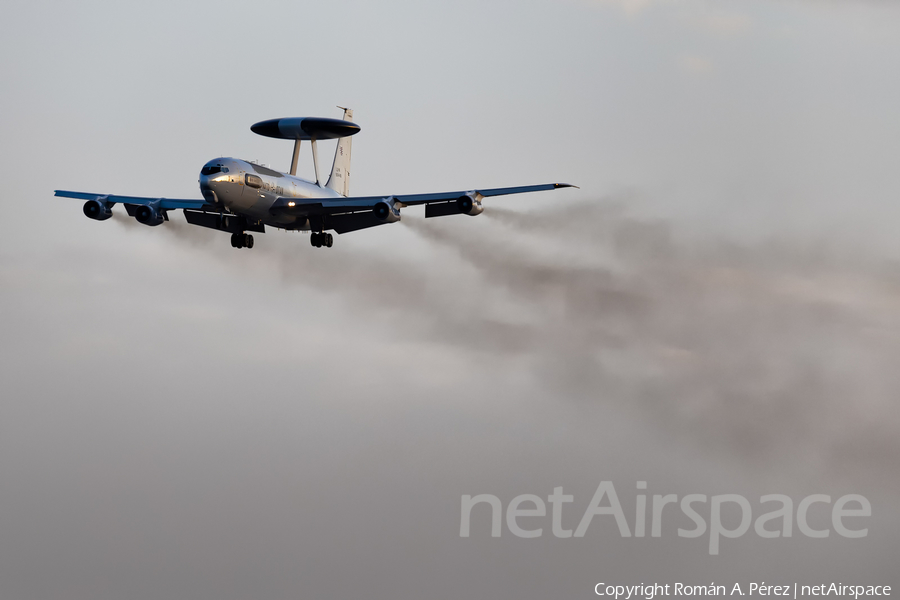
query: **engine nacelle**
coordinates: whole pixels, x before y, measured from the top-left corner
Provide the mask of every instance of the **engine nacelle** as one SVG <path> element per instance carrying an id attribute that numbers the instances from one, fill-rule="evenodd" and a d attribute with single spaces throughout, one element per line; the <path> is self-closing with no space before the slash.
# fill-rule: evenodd
<path id="1" fill-rule="evenodd" d="M 162 223 L 165 219 L 164 215 L 155 206 L 149 205 L 142 205 L 135 208 L 134 216 L 137 221 L 148 226 L 156 226 Z"/>
<path id="2" fill-rule="evenodd" d="M 83 207 L 83 213 L 89 218 L 100 221 L 108 219 L 112 217 L 111 205 L 105 202 L 96 200 L 88 200 Z"/>
<path id="3" fill-rule="evenodd" d="M 389 223 L 397 222 L 401 220 L 400 209 L 400 203 L 392 198 L 386 198 L 374 205 L 372 211 L 375 216 L 382 221 Z"/>
<path id="4" fill-rule="evenodd" d="M 484 211 L 481 201 L 481 196 L 476 193 L 474 198 L 469 195 L 465 195 L 458 198 L 456 202 L 460 213 L 475 216 L 480 214 Z"/>

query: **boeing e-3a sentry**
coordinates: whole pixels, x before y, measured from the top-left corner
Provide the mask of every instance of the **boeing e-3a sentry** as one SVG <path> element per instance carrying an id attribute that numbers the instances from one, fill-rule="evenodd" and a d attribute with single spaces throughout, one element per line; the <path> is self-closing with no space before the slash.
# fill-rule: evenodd
<path id="1" fill-rule="evenodd" d="M 203 199 L 177 199 L 125 196 L 56 190 L 54 195 L 84 200 L 83 213 L 94 220 L 110 219 L 114 204 L 123 204 L 128 215 L 144 225 L 157 226 L 169 220 L 168 211 L 181 209 L 188 223 L 231 233 L 231 245 L 236 248 L 253 248 L 254 242 L 251 232 L 264 233 L 267 226 L 291 230 L 311 231 L 310 241 L 313 247 L 332 247 L 331 229 L 339 234 L 400 221 L 402 207 L 425 204 L 425 218 L 462 214 L 475 216 L 484 212 L 482 200 L 486 197 L 549 190 L 573 186 L 561 183 L 435 193 L 353 197 L 349 195 L 351 137 L 361 130 L 352 120 L 353 111 L 339 106 L 344 112 L 343 119 L 309 117 L 272 119 L 251 125 L 252 132 L 268 137 L 294 140 L 293 155 L 289 174 L 253 162 L 232 158 L 217 158 L 205 164 L 200 173 L 199 186 Z M 338 139 L 331 172 L 324 186 L 320 177 L 317 140 Z M 316 181 L 309 181 L 296 176 L 301 141 L 310 141 Z"/>

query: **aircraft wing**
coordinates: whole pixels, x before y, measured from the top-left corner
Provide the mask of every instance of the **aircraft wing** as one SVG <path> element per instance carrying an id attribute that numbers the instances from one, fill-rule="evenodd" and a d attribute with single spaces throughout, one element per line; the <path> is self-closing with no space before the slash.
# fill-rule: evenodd
<path id="1" fill-rule="evenodd" d="M 100 194 L 79 192 L 60 190 L 55 190 L 55 196 L 72 198 L 84 200 L 95 200 L 110 203 L 119 203 L 133 205 L 154 205 L 158 203 L 158 208 L 162 210 L 181 209 L 185 208 L 202 210 L 203 209 L 214 209 L 204 199 L 180 199 L 158 198 L 125 196 L 108 194 Z"/>
<path id="2" fill-rule="evenodd" d="M 375 215 L 372 209 L 379 203 L 386 202 L 392 205 L 406 206 L 413 205 L 432 205 L 426 207 L 426 217 L 446 216 L 460 213 L 456 201 L 467 196 L 479 204 L 482 197 L 487 197 L 557 189 L 577 186 L 561 183 L 536 185 L 435 193 L 337 198 L 314 198 L 304 199 L 285 197 L 278 198 L 270 208 L 272 215 L 289 215 L 319 219 L 340 234 L 380 225 L 399 219 L 399 212 L 396 219 L 385 220 Z"/>
<path id="3" fill-rule="evenodd" d="M 392 198 L 406 205 L 419 205 L 451 201 L 468 194 L 475 193 L 485 197 L 515 194 L 530 192 L 551 190 L 574 186 L 570 184 L 556 183 L 538 185 L 483 189 L 449 192 L 418 194 L 350 198 L 346 200 L 366 206 L 371 206 L 387 197 Z"/>
<path id="4" fill-rule="evenodd" d="M 481 189 L 462 191 L 416 194 L 370 196 L 329 199 L 315 198 L 303 199 L 286 197 L 278 199 L 270 209 L 273 214 L 336 214 L 368 210 L 383 200 L 395 200 L 406 206 L 450 202 L 467 195 L 477 195 L 487 197 L 557 189 L 578 186 L 562 183 L 551 183 L 538 185 Z"/>

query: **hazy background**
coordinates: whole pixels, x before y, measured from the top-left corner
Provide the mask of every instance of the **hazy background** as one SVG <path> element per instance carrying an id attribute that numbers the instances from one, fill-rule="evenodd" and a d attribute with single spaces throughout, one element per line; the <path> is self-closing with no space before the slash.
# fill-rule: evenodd
<path id="1" fill-rule="evenodd" d="M 4 2 L 0 96 L 4 193 L 0 253 L 0 599 L 194 598 L 590 598 L 595 583 L 849 583 L 899 586 L 900 362 L 900 6 L 893 2 L 656 1 L 462 2 L 154 2 Z M 489 200 L 483 216 L 423 220 L 422 208 L 406 209 L 402 223 L 338 237 L 332 250 L 311 249 L 305 234 L 258 234 L 253 251 L 231 249 L 227 234 L 187 228 L 180 213 L 164 227 L 146 228 L 125 219 L 89 222 L 78 201 L 51 197 L 54 189 L 198 198 L 198 169 L 215 156 L 237 156 L 287 168 L 291 144 L 252 135 L 251 123 L 280 116 L 341 116 L 335 105 L 352 106 L 363 132 L 353 140 L 352 193 L 402 193 L 566 181 L 582 189 Z M 708 538 L 679 539 L 687 517 L 665 520 L 662 539 L 621 539 L 610 518 L 598 518 L 582 540 L 545 537 L 491 539 L 487 512 L 474 514 L 472 538 L 459 538 L 461 494 L 549 495 L 556 485 L 575 495 L 563 523 L 573 529 L 601 480 L 613 480 L 632 526 L 636 480 L 647 480 L 649 494 L 744 494 L 758 512 L 761 495 L 864 494 L 874 507 L 866 539 L 781 539 L 723 540 L 721 556 L 708 556 Z M 812 527 L 830 527 L 829 512 L 819 505 L 810 512 Z"/>

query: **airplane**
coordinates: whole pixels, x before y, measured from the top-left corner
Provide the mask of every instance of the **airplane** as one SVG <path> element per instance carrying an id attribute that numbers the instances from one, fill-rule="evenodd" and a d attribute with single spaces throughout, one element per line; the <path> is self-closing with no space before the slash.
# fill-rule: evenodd
<path id="1" fill-rule="evenodd" d="M 294 140 L 292 162 L 288 174 L 255 162 L 231 158 L 217 158 L 206 163 L 201 169 L 199 183 L 202 199 L 176 199 L 126 196 L 55 190 L 55 196 L 86 200 L 82 212 L 89 218 L 101 221 L 111 218 L 114 204 L 122 204 L 130 217 L 147 226 L 157 226 L 169 220 L 168 211 L 181 209 L 189 224 L 231 233 L 231 245 L 235 248 L 253 248 L 253 235 L 246 232 L 264 233 L 266 226 L 290 230 L 311 231 L 310 242 L 313 247 L 333 247 L 333 237 L 328 231 L 333 230 L 339 234 L 400 221 L 402 208 L 425 204 L 425 218 L 463 214 L 475 216 L 484 212 L 482 200 L 487 197 L 557 189 L 577 186 L 561 183 L 436 193 L 354 197 L 349 195 L 349 185 L 352 136 L 360 131 L 360 126 L 352 122 L 353 110 L 339 106 L 344 111 L 343 119 L 312 117 L 270 119 L 251 125 L 251 131 L 265 137 Z M 317 140 L 338 139 L 331 172 L 324 186 L 320 176 Z M 310 181 L 296 176 L 301 141 L 310 141 L 316 181 Z"/>

